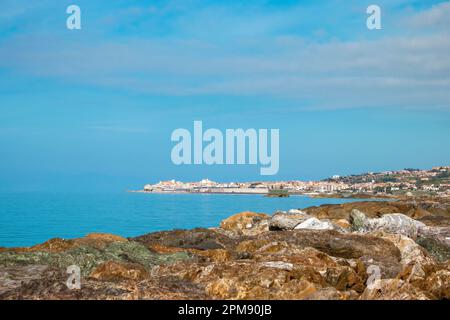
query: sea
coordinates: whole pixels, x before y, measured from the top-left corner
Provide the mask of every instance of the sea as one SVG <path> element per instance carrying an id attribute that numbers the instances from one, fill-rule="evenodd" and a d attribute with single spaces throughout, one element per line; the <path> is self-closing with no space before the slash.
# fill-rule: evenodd
<path id="1" fill-rule="evenodd" d="M 155 231 L 219 226 L 220 221 L 238 212 L 249 211 L 271 214 L 278 210 L 287 210 L 295 208 L 303 208 L 325 204 L 336 204 L 364 200 L 358 199 L 311 198 L 304 196 L 293 196 L 286 198 L 269 198 L 261 195 L 199 194 L 166 194 L 132 193 L 125 192 L 119 193 L 39 193 L 0 193 L 0 247 L 14 247 L 29 246 L 44 242 L 51 238 L 57 237 L 66 239 L 80 237 L 93 232 L 110 233 L 127 237 L 140 235 Z"/>

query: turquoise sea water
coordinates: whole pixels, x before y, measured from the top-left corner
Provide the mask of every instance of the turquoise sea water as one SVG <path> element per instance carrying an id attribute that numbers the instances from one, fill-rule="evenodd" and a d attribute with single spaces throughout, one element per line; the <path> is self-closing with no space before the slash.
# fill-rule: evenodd
<path id="1" fill-rule="evenodd" d="M 80 237 L 92 232 L 103 232 L 126 236 L 135 236 L 160 230 L 183 229 L 218 226 L 221 220 L 235 213 L 243 211 L 251 211 L 262 212 L 272 214 L 276 209 L 287 210 L 293 208 L 301 208 L 328 203 L 332 204 L 348 202 L 358 200 L 336 199 L 317 199 L 300 196 L 292 196 L 288 198 L 267 198 L 260 195 L 222 195 L 212 194 L 208 195 L 192 194 L 157 194 L 125 193 L 113 194 L 98 194 L 56 193 L 52 194 L 36 193 L 6 193 L 0 194 L 0 247 L 28 246 L 43 242 L 53 237 L 69 238 Z"/>

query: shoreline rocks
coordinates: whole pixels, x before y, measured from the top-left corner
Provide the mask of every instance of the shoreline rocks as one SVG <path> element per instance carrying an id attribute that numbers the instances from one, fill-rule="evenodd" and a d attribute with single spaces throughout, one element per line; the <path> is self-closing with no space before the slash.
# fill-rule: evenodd
<path id="1" fill-rule="evenodd" d="M 0 299 L 302 299 L 311 300 L 334 299 L 338 300 L 407 299 L 450 299 L 450 249 L 449 236 L 450 204 L 397 202 L 365 202 L 278 211 L 272 215 L 250 212 L 242 212 L 223 220 L 219 227 L 209 229 L 201 228 L 155 232 L 127 239 L 119 236 L 104 234 L 90 234 L 82 238 L 65 240 L 57 238 L 29 248 L 1 248 L 0 253 Z M 81 269 L 81 288 L 72 290 L 66 286 L 67 266 L 76 265 Z"/>

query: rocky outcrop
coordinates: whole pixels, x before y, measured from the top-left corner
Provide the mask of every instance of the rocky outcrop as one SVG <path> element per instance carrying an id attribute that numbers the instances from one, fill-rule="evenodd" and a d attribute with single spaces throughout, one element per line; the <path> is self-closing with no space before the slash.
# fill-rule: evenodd
<path id="1" fill-rule="evenodd" d="M 269 228 L 271 231 L 286 230 L 292 230 L 298 225 L 311 217 L 302 211 L 298 210 L 291 210 L 287 212 L 283 211 L 276 211 L 269 221 Z"/>
<path id="2" fill-rule="evenodd" d="M 226 219 L 221 222 L 220 228 L 225 231 L 231 232 L 231 234 L 242 235 L 255 235 L 269 230 L 268 219 L 269 221 L 270 216 L 263 214 L 251 212 L 242 212 Z"/>
<path id="3" fill-rule="evenodd" d="M 151 252 L 148 248 L 141 244 L 136 242 L 119 240 L 121 241 L 110 241 L 100 248 L 96 246 L 99 244 L 95 242 L 89 245 L 85 244 L 76 246 L 69 247 L 65 250 L 59 248 L 56 250 L 50 250 L 37 251 L 34 247 L 32 251 L 24 250 L 14 250 L 5 251 L 0 253 L 0 266 L 6 267 L 36 265 L 44 265 L 57 268 L 63 270 L 72 265 L 76 265 L 80 267 L 84 275 L 88 275 L 97 265 L 107 261 L 111 261 L 133 263 L 139 264 L 149 269 L 158 264 L 175 262 L 178 260 L 189 259 L 189 255 L 185 252 L 166 254 L 158 254 Z"/>
<path id="4" fill-rule="evenodd" d="M 218 228 L 164 231 L 151 233 L 129 239 L 107 234 L 92 234 L 76 239 L 52 239 L 42 244 L 27 248 L 3 248 L 0 252 L 0 299 L 264 299 L 349 300 L 362 299 L 450 299 L 450 271 L 447 215 L 447 207 L 435 203 L 417 204 L 406 202 L 367 202 L 309 208 L 302 210 L 277 211 L 273 216 L 251 212 L 243 212 L 224 220 Z M 81 289 L 69 289 L 66 284 L 68 278 L 67 267 L 77 265 L 81 272 Z"/>
<path id="5" fill-rule="evenodd" d="M 368 218 L 378 218 L 384 215 L 394 213 L 402 213 L 412 218 L 423 222 L 431 226 L 426 221 L 432 222 L 437 216 L 438 225 L 443 226 L 443 221 L 450 221 L 450 201 L 441 199 L 421 201 L 419 202 L 414 199 L 410 200 L 392 201 L 385 202 L 377 201 L 350 202 L 336 205 L 324 205 L 302 209 L 307 214 L 322 219 L 349 219 L 351 211 L 355 209 L 365 213 Z"/>
<path id="6" fill-rule="evenodd" d="M 90 276 L 91 278 L 103 281 L 110 281 L 114 282 L 122 280 L 132 280 L 139 281 L 145 279 L 149 277 L 149 273 L 142 265 L 129 263 L 124 263 L 113 261 L 108 261 L 103 263 L 98 266 L 91 272 Z"/>
<path id="7" fill-rule="evenodd" d="M 446 226 L 445 227 L 433 226 L 431 227 L 427 226 L 419 229 L 417 242 L 423 247 L 429 251 L 439 262 L 444 262 L 450 259 L 450 227 Z"/>
<path id="8" fill-rule="evenodd" d="M 166 231 L 151 233 L 138 237 L 130 238 L 130 240 L 140 243 L 148 247 L 157 244 L 169 247 L 175 247 L 189 249 L 207 250 L 216 249 L 223 249 L 227 247 L 232 246 L 237 242 L 228 235 L 212 229 L 197 228 L 190 230 L 182 230 Z"/>
<path id="9" fill-rule="evenodd" d="M 323 220 L 322 221 L 314 217 L 313 217 L 304 221 L 297 225 L 294 229 L 296 230 L 300 229 L 319 230 L 334 230 L 335 226 L 329 221 Z"/>
<path id="10" fill-rule="evenodd" d="M 384 215 L 380 218 L 367 218 L 365 214 L 357 209 L 353 209 L 350 215 L 350 221 L 353 231 L 364 232 L 368 232 L 380 230 L 396 234 L 401 234 L 412 238 L 416 238 L 420 228 L 426 227 L 424 223 L 415 220 L 405 215 L 398 213 L 388 214 Z"/>

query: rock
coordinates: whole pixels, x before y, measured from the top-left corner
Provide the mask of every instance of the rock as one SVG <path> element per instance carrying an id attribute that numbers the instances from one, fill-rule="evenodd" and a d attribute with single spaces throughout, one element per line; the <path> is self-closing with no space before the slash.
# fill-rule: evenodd
<path id="1" fill-rule="evenodd" d="M 269 222 L 269 230 L 273 231 L 286 230 L 293 230 L 297 225 L 311 217 L 307 215 L 304 212 L 295 210 L 288 213 L 280 211 L 275 213 L 271 218 Z"/>
<path id="2" fill-rule="evenodd" d="M 213 279 L 208 279 L 207 284 L 205 289 L 207 294 L 215 298 L 224 299 L 242 299 L 246 300 L 263 299 L 305 299 L 317 290 L 316 285 L 303 278 L 302 274 L 295 273 L 295 270 L 290 271 L 283 268 L 268 267 L 263 265 L 241 264 L 234 264 L 236 265 L 216 266 L 211 272 L 209 277 L 213 276 Z M 276 266 L 281 266 L 277 262 Z"/>
<path id="3" fill-rule="evenodd" d="M 305 215 L 307 214 L 303 211 L 299 209 L 289 209 L 287 213 L 291 215 Z"/>
<path id="4" fill-rule="evenodd" d="M 224 249 L 218 249 L 204 250 L 179 248 L 175 247 L 167 247 L 155 244 L 157 245 L 150 246 L 150 249 L 155 252 L 163 254 L 179 252 L 188 252 L 195 255 L 208 258 L 210 261 L 219 262 L 227 261 L 232 259 L 231 253 Z"/>
<path id="5" fill-rule="evenodd" d="M 350 215 L 350 222 L 352 225 L 352 230 L 359 232 L 369 232 L 373 231 L 380 230 L 391 233 L 400 234 L 407 236 L 411 238 L 416 238 L 418 233 L 419 228 L 426 226 L 422 223 L 410 218 L 405 215 L 401 214 L 387 214 L 379 218 L 375 218 L 371 219 L 367 218 L 364 213 L 356 209 L 353 209 Z"/>
<path id="6" fill-rule="evenodd" d="M 286 231 L 282 231 L 271 234 L 272 241 L 285 241 L 290 245 L 306 247 L 312 247 L 333 257 L 349 259 L 360 259 L 367 266 L 374 264 L 378 265 L 382 272 L 383 277 L 389 278 L 393 278 L 401 271 L 400 256 L 399 250 L 389 241 L 372 236 L 353 234 L 345 234 L 337 232 L 333 230 L 306 230 L 302 230 Z M 263 241 L 264 235 L 261 239 Z"/>
<path id="7" fill-rule="evenodd" d="M 417 215 L 421 215 L 429 213 L 433 216 L 425 216 L 419 220 L 436 216 L 445 217 L 449 217 L 450 213 L 450 202 L 445 203 L 441 200 L 437 201 L 419 201 L 415 200 L 401 201 L 360 201 L 334 205 L 324 205 L 302 209 L 309 215 L 314 216 L 319 219 L 349 219 L 350 214 L 353 209 L 356 209 L 365 213 L 368 218 L 379 218 L 386 214 L 397 213 L 401 213 L 411 217 L 410 215 L 416 215 L 411 218 L 418 218 Z"/>
<path id="8" fill-rule="evenodd" d="M 17 285 L 8 287 L 0 286 L 0 300 L 8 299 L 21 300 L 37 299 L 58 300 L 75 300 L 83 299 L 90 300 L 119 299 L 123 300 L 138 299 L 198 299 L 203 300 L 208 299 L 203 288 L 190 282 L 170 276 L 165 276 L 157 278 L 149 278 L 137 281 L 130 279 L 124 279 L 124 281 L 101 281 L 87 277 L 81 277 L 81 290 L 71 290 L 67 288 L 66 283 L 68 276 L 64 271 L 46 267 L 40 269 L 35 266 L 16 266 L 8 269 L 9 276 L 18 279 L 23 279 L 23 281 L 17 281 Z M 0 271 L 0 285 L 2 282 L 2 273 Z"/>
<path id="9" fill-rule="evenodd" d="M 316 207 L 310 207 L 303 210 L 309 215 L 314 216 L 319 219 L 349 219 L 351 211 L 355 209 L 365 212 L 367 216 L 371 218 L 380 217 L 385 214 L 396 212 L 403 212 L 396 206 L 397 204 L 393 202 L 388 202 L 369 201 L 365 202 L 353 202 L 336 205 L 323 205 Z"/>
<path id="10" fill-rule="evenodd" d="M 103 263 L 98 266 L 91 272 L 90 277 L 97 280 L 106 281 L 136 280 L 137 281 L 142 280 L 150 276 L 146 269 L 142 266 L 138 264 L 124 263 L 113 261 L 108 261 Z"/>
<path id="11" fill-rule="evenodd" d="M 339 227 L 346 230 L 351 228 L 351 224 L 349 223 L 347 219 L 336 219 L 338 220 L 334 220 L 333 223 Z"/>
<path id="12" fill-rule="evenodd" d="M 274 261 L 269 261 L 267 262 L 263 262 L 261 265 L 265 267 L 280 269 L 285 270 L 291 271 L 293 269 L 293 265 L 292 263 L 288 263 L 281 261 L 272 262 Z"/>
<path id="13" fill-rule="evenodd" d="M 82 246 L 88 246 L 95 247 L 101 249 L 107 245 L 113 242 L 125 242 L 129 240 L 120 236 L 110 234 L 100 233 L 91 233 L 84 237 L 80 238 L 70 239 L 54 238 L 47 241 L 41 244 L 36 245 L 28 248 L 10 248 L 2 251 L 17 252 L 42 252 L 57 253 L 67 251 L 67 250 Z"/>
<path id="14" fill-rule="evenodd" d="M 350 267 L 342 266 L 338 266 L 340 267 L 328 268 L 324 273 L 324 277 L 327 282 L 328 283 L 337 290 L 341 291 L 345 291 L 350 290 L 360 293 L 364 291 L 365 287 L 364 277 L 362 277 L 355 272 L 355 270 Z"/>
<path id="15" fill-rule="evenodd" d="M 419 245 L 411 239 L 401 234 L 396 234 L 382 233 L 377 235 L 383 239 L 390 241 L 399 249 L 401 256 L 401 264 L 404 266 L 408 265 L 412 263 L 416 263 L 422 265 L 428 265 L 435 264 L 434 259 Z"/>
<path id="16" fill-rule="evenodd" d="M 19 251 L 27 251 L 34 252 L 38 251 L 53 252 L 62 252 L 68 250 L 77 246 L 76 240 L 66 240 L 59 238 L 54 238 L 47 241 L 42 244 L 39 244 L 29 248 L 28 250 L 24 248 L 16 250 Z"/>
<path id="17" fill-rule="evenodd" d="M 359 294 L 355 291 L 350 290 L 346 291 L 339 291 L 332 287 L 330 287 L 326 288 L 320 289 L 308 296 L 307 300 L 356 300 L 359 296 Z"/>
<path id="18" fill-rule="evenodd" d="M 450 264 L 445 264 L 425 265 L 417 272 L 417 264 L 410 264 L 404 268 L 397 278 L 411 284 L 426 294 L 429 299 L 450 299 Z"/>
<path id="19" fill-rule="evenodd" d="M 450 227 L 450 217 L 440 216 L 425 216 L 425 217 L 418 219 L 418 220 L 428 226 L 443 227 Z"/>
<path id="20" fill-rule="evenodd" d="M 362 294 L 359 299 L 362 300 L 429 300 L 427 296 L 421 291 L 415 287 L 408 283 L 402 280 L 396 279 L 382 279 L 380 280 L 376 280 L 369 286 L 367 286 L 365 290 Z"/>
<path id="21" fill-rule="evenodd" d="M 90 233 L 85 237 L 86 239 L 102 241 L 109 242 L 127 242 L 128 240 L 126 238 L 119 236 L 111 234 L 103 233 Z"/>
<path id="22" fill-rule="evenodd" d="M 97 265 L 110 260 L 121 262 L 137 263 L 149 269 L 156 265 L 166 263 L 173 263 L 182 260 L 186 260 L 190 259 L 189 254 L 182 252 L 162 255 L 153 253 L 143 245 L 135 242 L 112 242 L 101 249 L 90 246 L 80 246 L 61 252 L 48 252 L 44 251 L 22 252 L 0 252 L 0 266 L 35 265 L 46 265 L 65 270 L 68 266 L 75 265 L 79 266 L 83 275 L 88 275 Z"/>
<path id="23" fill-rule="evenodd" d="M 409 210 L 406 214 L 408 216 L 414 219 L 418 219 L 430 216 L 432 216 L 432 214 L 426 210 L 420 207 L 416 207 L 418 208 L 413 208 Z"/>
<path id="24" fill-rule="evenodd" d="M 129 239 L 141 243 L 149 247 L 157 244 L 168 247 L 188 248 L 201 250 L 222 249 L 235 246 L 236 240 L 227 235 L 211 229 L 199 228 L 189 230 L 179 230 L 156 232 L 137 237 L 131 238 Z"/>
<path id="25" fill-rule="evenodd" d="M 411 239 L 405 236 L 398 234 L 392 234 L 382 233 L 379 234 L 380 238 L 388 240 L 392 242 L 400 251 L 401 257 L 402 272 L 409 268 L 412 268 L 412 273 L 411 271 L 407 281 L 413 281 L 419 279 L 423 279 L 427 276 L 425 270 L 430 266 L 436 263 L 432 256 L 426 252 L 423 248 Z"/>
<path id="26" fill-rule="evenodd" d="M 322 221 L 314 217 L 313 217 L 304 221 L 297 225 L 294 229 L 296 230 L 300 229 L 321 230 L 331 230 L 335 229 L 335 228 L 331 222 L 327 221 Z"/>
<path id="27" fill-rule="evenodd" d="M 424 291 L 429 292 L 431 296 L 435 299 L 441 299 L 450 300 L 450 268 L 447 267 L 446 269 L 442 269 L 435 272 L 428 276 L 423 282 L 422 287 Z"/>
<path id="28" fill-rule="evenodd" d="M 418 232 L 418 238 L 416 241 L 430 252 L 438 261 L 443 262 L 447 261 L 450 257 L 450 227 L 421 227 Z"/>
<path id="29" fill-rule="evenodd" d="M 241 212 L 226 219 L 221 222 L 220 227 L 222 229 L 231 232 L 235 234 L 244 235 L 255 235 L 264 232 L 268 231 L 268 222 L 269 216 L 265 214 L 256 213 L 252 212 Z"/>
<path id="30" fill-rule="evenodd" d="M 291 265 L 278 262 L 274 260 L 270 264 L 258 263 L 251 261 L 231 261 L 218 264 L 208 265 L 192 263 L 184 263 L 162 266 L 158 269 L 160 274 L 171 274 L 186 280 L 205 287 L 206 293 L 214 299 L 303 299 L 316 290 L 327 284 L 321 275 L 311 267 L 307 267 L 292 265 L 293 269 L 289 270 Z"/>
<path id="31" fill-rule="evenodd" d="M 224 220 L 221 228 L 163 231 L 127 239 L 109 234 L 90 234 L 82 238 L 68 240 L 56 238 L 29 248 L 0 248 L 0 299 L 236 299 L 450 299 L 450 267 L 448 245 L 450 218 L 449 205 L 436 201 L 401 201 L 391 202 L 368 202 L 323 206 L 275 213 L 272 217 L 253 213 L 242 213 Z M 82 272 L 82 285 L 80 290 L 69 290 L 66 285 L 67 276 L 66 267 L 73 264 L 78 265 Z M 374 267 L 379 267 L 381 279 L 366 286 L 368 279 L 372 280 Z M 368 214 L 352 214 L 351 225 L 348 220 L 354 208 Z M 349 226 L 363 232 L 350 233 Z M 407 217 L 416 217 L 422 221 L 418 222 Z"/>
<path id="32" fill-rule="evenodd" d="M 42 265 L 32 265 L 30 266 L 22 266 L 12 267 L 0 268 L 0 299 L 8 292 L 19 288 L 26 283 L 28 283 L 33 280 L 39 279 L 44 272 L 48 270 L 48 266 Z"/>

